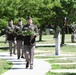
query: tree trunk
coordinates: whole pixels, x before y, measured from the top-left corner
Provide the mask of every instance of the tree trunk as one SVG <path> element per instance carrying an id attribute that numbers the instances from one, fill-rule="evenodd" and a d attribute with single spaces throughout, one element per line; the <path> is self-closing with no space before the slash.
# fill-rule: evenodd
<path id="1" fill-rule="evenodd" d="M 40 28 L 39 37 L 39 41 L 42 41 L 42 28 Z"/>
<path id="2" fill-rule="evenodd" d="M 65 25 L 62 29 L 62 34 L 61 45 L 64 45 L 65 43 Z"/>

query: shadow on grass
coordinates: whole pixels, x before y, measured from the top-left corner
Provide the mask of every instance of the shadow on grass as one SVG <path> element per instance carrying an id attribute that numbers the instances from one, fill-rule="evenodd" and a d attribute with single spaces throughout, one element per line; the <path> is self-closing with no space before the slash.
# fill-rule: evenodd
<path id="1" fill-rule="evenodd" d="M 50 72 L 46 73 L 46 75 L 76 75 L 76 73 L 56 73 L 48 71 Z"/>
<path id="2" fill-rule="evenodd" d="M 0 43 L 5 43 L 5 41 L 0 41 Z"/>
<path id="3" fill-rule="evenodd" d="M 13 64 L 10 62 L 11 63 L 7 63 L 9 64 L 5 66 L 4 69 L 4 70 L 8 70 L 11 69 Z"/>
<path id="4" fill-rule="evenodd" d="M 68 43 L 76 43 L 76 41 L 74 42 L 65 42 Z"/>
<path id="5" fill-rule="evenodd" d="M 41 41 L 40 41 L 39 40 L 35 42 L 46 42 L 45 40 L 41 40 Z"/>
<path id="6" fill-rule="evenodd" d="M 8 50 L 10 48 L 8 47 L 0 47 L 0 50 Z"/>
<path id="7" fill-rule="evenodd" d="M 27 68 L 11 68 L 11 70 L 15 70 L 22 69 L 20 70 L 25 69 Z"/>

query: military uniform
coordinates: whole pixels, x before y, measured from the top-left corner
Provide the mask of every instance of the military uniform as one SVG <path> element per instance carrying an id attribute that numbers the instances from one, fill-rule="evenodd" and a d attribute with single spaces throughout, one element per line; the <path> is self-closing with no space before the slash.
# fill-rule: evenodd
<path id="1" fill-rule="evenodd" d="M 35 39 L 38 34 L 38 30 L 37 26 L 33 24 L 30 25 L 26 24 L 28 25 L 24 25 L 23 30 L 24 31 L 26 31 L 31 30 L 35 32 L 34 36 L 30 35 L 25 35 L 24 40 L 24 48 L 26 61 L 30 66 L 33 66 L 33 61 L 34 55 L 35 43 Z M 27 64 L 26 67 L 27 68 L 28 68 Z"/>
<path id="2" fill-rule="evenodd" d="M 8 41 L 9 45 L 10 52 L 10 56 L 12 56 L 12 46 L 14 43 L 14 49 L 13 53 L 15 54 L 16 45 L 15 40 L 14 30 L 15 26 L 13 25 L 14 26 L 10 26 L 8 25 L 5 30 L 7 37 L 6 37 Z"/>
<path id="3" fill-rule="evenodd" d="M 22 31 L 23 26 L 17 25 L 15 28 L 16 35 L 17 47 L 17 57 L 19 60 L 20 56 L 20 49 L 22 49 L 22 58 L 23 56 L 23 45 L 22 47 L 23 40 L 23 36 L 22 35 L 18 33 L 18 31 Z"/>

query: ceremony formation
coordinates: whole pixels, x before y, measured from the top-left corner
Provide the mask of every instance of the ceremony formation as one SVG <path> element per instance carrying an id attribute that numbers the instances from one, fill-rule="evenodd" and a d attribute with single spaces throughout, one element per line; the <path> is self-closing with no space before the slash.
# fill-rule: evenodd
<path id="1" fill-rule="evenodd" d="M 76 75 L 76 0 L 0 0 L 0 75 Z"/>
<path id="2" fill-rule="evenodd" d="M 36 25 L 32 24 L 32 18 L 29 16 L 27 19 L 27 24 L 23 26 L 22 24 L 22 20 L 19 19 L 18 21 L 18 25 L 14 25 L 13 22 L 13 21 L 11 18 L 8 22 L 8 25 L 5 29 L 6 36 L 6 40 L 4 41 L 8 42 L 9 46 L 10 56 L 12 56 L 12 54 L 16 54 L 16 47 L 17 49 L 17 59 L 24 58 L 27 63 L 26 62 L 26 67 L 27 69 L 30 65 L 30 69 L 33 69 L 33 65 L 34 55 L 35 43 L 35 39 L 38 35 L 38 29 Z M 13 47 L 13 43 L 14 45 L 14 49 L 12 49 Z"/>

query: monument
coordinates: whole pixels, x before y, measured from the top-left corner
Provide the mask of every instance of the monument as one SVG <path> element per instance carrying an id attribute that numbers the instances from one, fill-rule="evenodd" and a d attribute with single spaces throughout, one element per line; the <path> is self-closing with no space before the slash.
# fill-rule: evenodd
<path id="1" fill-rule="evenodd" d="M 55 55 L 60 55 L 60 30 L 59 26 L 58 26 L 54 35 L 55 41 Z"/>

